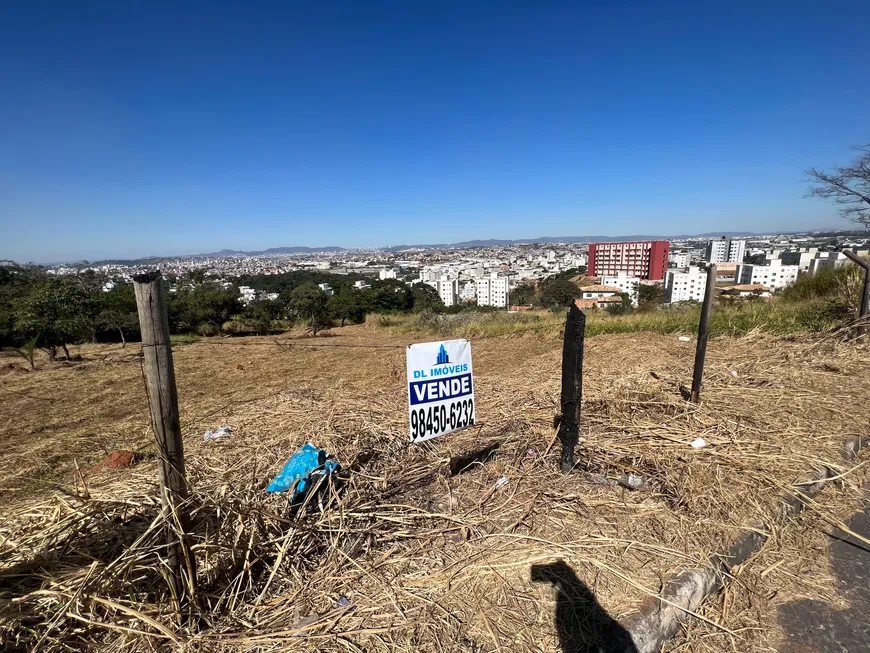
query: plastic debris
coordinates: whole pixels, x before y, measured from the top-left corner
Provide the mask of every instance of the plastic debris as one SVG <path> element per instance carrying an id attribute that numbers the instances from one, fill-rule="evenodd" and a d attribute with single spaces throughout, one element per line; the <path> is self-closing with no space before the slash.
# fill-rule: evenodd
<path id="1" fill-rule="evenodd" d="M 730 370 L 731 375 L 735 378 L 737 378 L 738 374 L 736 371 L 732 370 L 731 372 Z"/>
<path id="2" fill-rule="evenodd" d="M 351 601 L 343 595 L 340 595 L 337 602 L 337 607 L 347 607 L 351 606 Z"/>
<path id="3" fill-rule="evenodd" d="M 510 479 L 506 476 L 501 476 L 497 481 L 495 485 L 495 490 L 498 490 L 508 484 L 509 480 Z"/>
<path id="4" fill-rule="evenodd" d="M 339 469 L 338 462 L 329 459 L 326 451 L 318 448 L 310 443 L 306 443 L 288 460 L 279 474 L 275 477 L 267 488 L 266 492 L 283 492 L 293 489 L 293 501 L 300 498 L 323 477 L 328 477 Z"/>
<path id="5" fill-rule="evenodd" d="M 690 342 L 691 340 L 692 339 L 688 336 L 679 336 L 678 339 L 679 341 L 684 342 Z"/>
<path id="6" fill-rule="evenodd" d="M 700 438 L 697 438 L 691 442 L 691 447 L 696 448 L 702 448 L 706 446 L 707 445 L 706 441 L 702 438 L 698 437 Z"/>
<path id="7" fill-rule="evenodd" d="M 526 458 L 534 458 L 537 456 L 537 452 L 535 450 L 529 449 L 526 454 Z"/>
<path id="8" fill-rule="evenodd" d="M 207 430 L 204 435 L 204 440 L 208 441 L 226 437 L 232 434 L 232 429 L 229 425 L 224 425 L 217 429 L 213 430 Z"/>
<path id="9" fill-rule="evenodd" d="M 607 476 L 599 474 L 594 474 L 589 477 L 592 482 L 599 484 L 621 486 L 631 490 L 647 490 L 649 487 L 647 480 L 641 476 L 633 474 L 626 475 L 622 474 L 611 476 Z"/>

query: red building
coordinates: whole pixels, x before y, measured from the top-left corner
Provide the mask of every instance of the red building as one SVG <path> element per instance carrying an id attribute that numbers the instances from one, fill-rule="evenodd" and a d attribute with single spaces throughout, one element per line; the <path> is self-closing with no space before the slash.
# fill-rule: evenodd
<path id="1" fill-rule="evenodd" d="M 668 267 L 669 241 L 643 241 L 641 242 L 612 242 L 590 244 L 589 251 L 588 276 L 615 275 L 620 272 L 646 280 L 662 280 Z"/>

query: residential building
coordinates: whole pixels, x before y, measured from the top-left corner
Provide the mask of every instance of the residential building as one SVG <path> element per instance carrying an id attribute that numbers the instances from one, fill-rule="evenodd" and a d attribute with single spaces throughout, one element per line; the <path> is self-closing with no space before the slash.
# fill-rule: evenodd
<path id="1" fill-rule="evenodd" d="M 598 243 L 589 245 L 589 261 L 588 272 L 589 276 L 612 276 L 620 272 L 646 280 L 662 280 L 668 265 L 669 241 L 643 241 L 641 242 L 620 242 Z"/>
<path id="2" fill-rule="evenodd" d="M 830 270 L 840 267 L 848 262 L 849 259 L 841 252 L 829 252 L 817 252 L 815 257 L 810 261 L 808 269 L 809 274 L 815 274 L 820 271 L 825 269 Z"/>
<path id="3" fill-rule="evenodd" d="M 673 303 L 687 301 L 701 302 L 704 298 L 707 280 L 707 272 L 696 266 L 690 266 L 687 271 L 667 271 L 664 286 L 666 303 Z"/>
<path id="4" fill-rule="evenodd" d="M 800 272 L 809 272 L 811 263 L 815 259 L 818 252 L 818 247 L 809 247 L 793 251 L 783 251 L 780 257 L 784 265 L 798 265 Z"/>
<path id="5" fill-rule="evenodd" d="M 323 283 L 322 284 L 318 284 L 318 286 L 326 295 L 328 297 L 333 295 L 333 290 L 329 284 Z"/>
<path id="6" fill-rule="evenodd" d="M 367 281 L 361 280 L 354 282 L 354 287 L 359 290 L 365 290 L 370 289 L 370 285 Z"/>
<path id="7" fill-rule="evenodd" d="M 669 265 L 676 268 L 680 268 L 680 269 L 689 267 L 691 260 L 691 255 L 687 252 L 671 252 L 669 255 Z"/>
<path id="8" fill-rule="evenodd" d="M 441 299 L 445 307 L 449 307 L 458 304 L 459 298 L 459 281 L 454 279 L 455 280 L 442 280 L 437 282 L 436 288 Z"/>
<path id="9" fill-rule="evenodd" d="M 395 269 L 383 269 L 379 271 L 379 280 L 393 279 L 397 279 L 398 271 L 394 268 Z"/>
<path id="10" fill-rule="evenodd" d="M 459 294 L 459 299 L 464 303 L 474 301 L 476 293 L 475 284 L 473 281 L 466 281 L 461 283 Z"/>
<path id="11" fill-rule="evenodd" d="M 481 279 L 476 282 L 476 288 L 477 304 L 482 306 L 507 307 L 509 304 L 508 277 L 498 277 L 493 275 L 489 278 Z"/>
<path id="12" fill-rule="evenodd" d="M 799 269 L 798 265 L 783 265 L 782 259 L 768 259 L 765 265 L 743 264 L 738 266 L 735 275 L 735 285 L 759 284 L 773 291 L 781 289 L 794 283 L 798 277 Z"/>
<path id="13" fill-rule="evenodd" d="M 746 241 L 739 239 L 732 239 L 728 237 L 722 237 L 708 242 L 706 253 L 706 261 L 713 263 L 725 262 L 738 263 L 742 263 L 744 258 L 745 252 Z"/>
<path id="14" fill-rule="evenodd" d="M 629 276 L 620 271 L 617 275 L 610 276 L 606 275 L 601 277 L 601 284 L 604 286 L 618 288 L 620 292 L 626 293 L 630 296 L 633 305 L 637 305 L 638 297 L 638 287 L 641 281 L 639 277 L 633 276 Z"/>
<path id="15" fill-rule="evenodd" d="M 582 287 L 580 289 L 581 295 L 580 299 L 597 299 L 619 295 L 622 291 L 617 287 L 608 286 L 601 284 Z"/>

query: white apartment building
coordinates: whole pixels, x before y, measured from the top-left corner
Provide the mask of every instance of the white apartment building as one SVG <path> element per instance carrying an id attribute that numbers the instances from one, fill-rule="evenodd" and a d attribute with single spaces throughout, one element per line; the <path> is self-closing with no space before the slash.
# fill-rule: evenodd
<path id="1" fill-rule="evenodd" d="M 712 263 L 725 262 L 742 263 L 744 258 L 746 241 L 724 237 L 707 242 L 706 260 Z"/>
<path id="2" fill-rule="evenodd" d="M 691 257 L 689 253 L 683 252 L 671 252 L 669 255 L 669 262 L 673 267 L 678 268 L 686 268 L 690 266 Z"/>
<path id="3" fill-rule="evenodd" d="M 477 304 L 482 306 L 507 307 L 509 303 L 508 277 L 501 277 L 491 276 L 490 278 L 477 280 L 476 285 Z"/>
<path id="4" fill-rule="evenodd" d="M 354 282 L 354 287 L 359 290 L 365 290 L 370 289 L 370 285 L 367 281 L 361 280 Z"/>
<path id="5" fill-rule="evenodd" d="M 398 271 L 394 268 L 392 269 L 384 269 L 379 271 L 379 280 L 393 279 L 397 278 Z"/>
<path id="6" fill-rule="evenodd" d="M 459 293 L 459 297 L 460 301 L 465 302 L 469 302 L 474 300 L 476 292 L 475 285 L 474 281 L 466 281 L 461 284 Z"/>
<path id="7" fill-rule="evenodd" d="M 445 307 L 449 307 L 458 304 L 459 294 L 459 280 L 442 280 L 437 282 L 436 288 L 441 299 Z"/>
<path id="8" fill-rule="evenodd" d="M 687 271 L 679 271 L 673 270 L 667 271 L 665 278 L 665 302 L 672 303 L 687 301 L 703 302 L 707 280 L 707 272 L 696 266 L 690 266 Z"/>
<path id="9" fill-rule="evenodd" d="M 621 292 L 626 293 L 630 296 L 633 305 L 637 306 L 638 298 L 638 286 L 641 281 L 639 277 L 627 275 L 625 272 L 618 272 L 617 275 L 606 275 L 601 277 L 601 285 L 605 286 L 618 288 Z"/>
<path id="10" fill-rule="evenodd" d="M 808 271 L 811 274 L 815 274 L 820 271 L 827 269 L 832 270 L 846 264 L 849 259 L 841 252 L 817 252 L 814 258 L 809 262 Z"/>
<path id="11" fill-rule="evenodd" d="M 333 290 L 329 284 L 323 283 L 322 284 L 318 284 L 318 286 L 326 295 L 327 296 L 332 296 L 333 294 Z"/>
<path id="12" fill-rule="evenodd" d="M 798 279 L 799 265 L 783 265 L 781 259 L 768 259 L 765 265 L 758 265 L 744 264 L 738 265 L 735 275 L 735 285 L 759 284 L 773 291 L 781 289 L 794 283 Z"/>
<path id="13" fill-rule="evenodd" d="M 811 263 L 815 259 L 818 252 L 818 247 L 813 247 L 809 248 L 805 248 L 793 251 L 783 251 L 780 256 L 784 265 L 798 265 L 800 272 L 809 272 Z"/>

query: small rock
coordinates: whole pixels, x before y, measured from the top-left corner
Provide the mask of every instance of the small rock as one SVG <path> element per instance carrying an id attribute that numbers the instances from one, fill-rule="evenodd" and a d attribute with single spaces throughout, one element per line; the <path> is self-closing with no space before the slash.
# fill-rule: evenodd
<path id="1" fill-rule="evenodd" d="M 684 342 L 690 342 L 691 340 L 692 339 L 688 336 L 679 336 L 678 339 L 679 341 Z"/>

